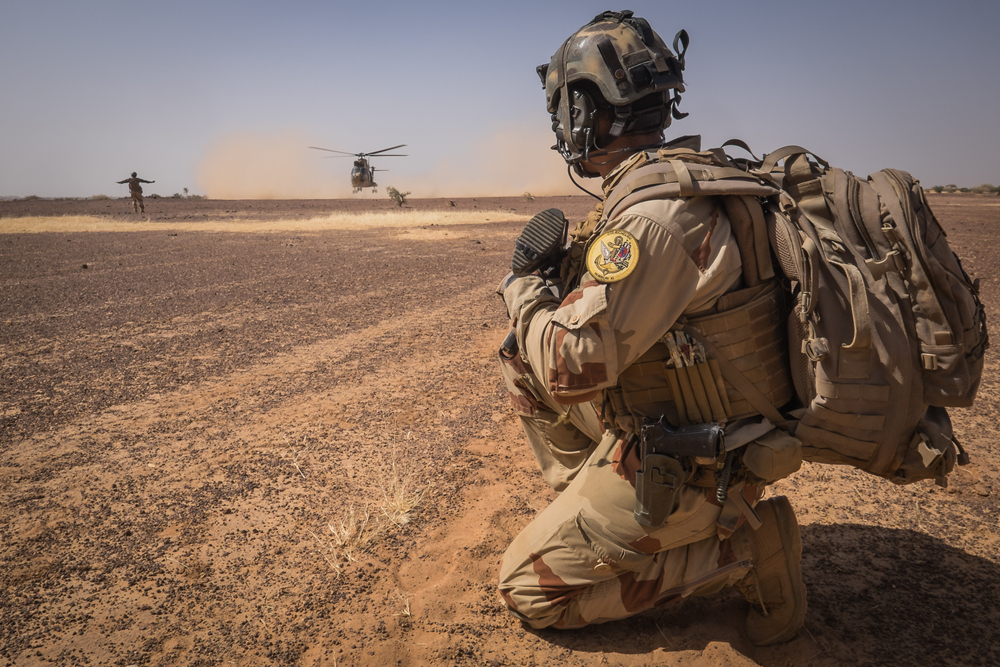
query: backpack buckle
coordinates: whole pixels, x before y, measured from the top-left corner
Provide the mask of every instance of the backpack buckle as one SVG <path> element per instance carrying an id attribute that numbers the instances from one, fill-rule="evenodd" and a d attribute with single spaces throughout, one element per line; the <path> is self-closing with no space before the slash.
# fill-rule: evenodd
<path id="1" fill-rule="evenodd" d="M 802 351 L 812 362 L 817 362 L 829 356 L 829 344 L 826 338 L 820 337 L 802 341 Z"/>

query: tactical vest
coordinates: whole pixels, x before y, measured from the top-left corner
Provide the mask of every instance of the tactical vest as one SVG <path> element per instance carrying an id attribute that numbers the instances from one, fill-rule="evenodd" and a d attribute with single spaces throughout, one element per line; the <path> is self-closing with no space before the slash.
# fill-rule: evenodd
<path id="1" fill-rule="evenodd" d="M 644 419 L 664 416 L 676 426 L 712 422 L 724 423 L 761 413 L 753 405 L 782 406 L 794 397 L 794 387 L 790 371 L 785 319 L 788 309 L 772 265 L 766 224 L 757 198 L 775 195 L 779 190 L 733 165 L 721 150 L 702 152 L 689 148 L 665 147 L 654 153 L 637 153 L 605 182 L 605 198 L 599 222 L 589 230 L 588 242 L 619 214 L 640 201 L 675 197 L 718 196 L 725 209 L 742 258 L 743 276 L 740 288 L 723 295 L 710 310 L 681 318 L 662 338 L 619 375 L 618 384 L 604 390 L 602 412 L 606 423 L 636 433 Z M 784 421 L 779 414 L 771 414 L 772 421 Z"/>

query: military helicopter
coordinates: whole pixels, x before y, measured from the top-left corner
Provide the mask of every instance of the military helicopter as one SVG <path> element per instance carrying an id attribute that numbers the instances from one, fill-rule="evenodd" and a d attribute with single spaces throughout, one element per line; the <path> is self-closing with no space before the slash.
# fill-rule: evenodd
<path id="1" fill-rule="evenodd" d="M 406 156 L 405 154 L 392 154 L 387 152 L 407 145 L 402 144 L 377 151 L 365 153 L 351 153 L 311 146 L 308 148 L 341 154 L 327 157 L 337 157 L 352 156 L 356 157 L 351 173 L 351 182 L 354 194 L 360 192 L 365 188 L 372 188 L 372 192 L 377 192 L 377 184 L 374 180 L 374 171 L 388 171 L 386 170 L 376 170 L 369 162 L 368 157 L 377 155 L 381 157 Z"/>

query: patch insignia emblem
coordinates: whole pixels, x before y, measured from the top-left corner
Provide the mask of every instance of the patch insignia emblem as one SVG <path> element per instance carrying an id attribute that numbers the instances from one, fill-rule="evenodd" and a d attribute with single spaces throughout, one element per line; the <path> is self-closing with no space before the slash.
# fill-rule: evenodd
<path id="1" fill-rule="evenodd" d="M 637 265 L 639 258 L 639 246 L 635 237 L 628 232 L 621 230 L 611 230 L 603 233 L 594 240 L 587 252 L 586 265 L 589 272 L 599 283 L 610 283 L 619 281 L 630 275 Z"/>

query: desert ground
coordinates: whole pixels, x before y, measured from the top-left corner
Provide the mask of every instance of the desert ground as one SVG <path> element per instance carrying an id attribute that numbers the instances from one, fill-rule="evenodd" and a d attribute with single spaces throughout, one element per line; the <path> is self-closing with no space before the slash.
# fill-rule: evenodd
<path id="1" fill-rule="evenodd" d="M 514 239 L 530 214 L 555 205 L 576 220 L 593 202 L 582 197 L 411 200 L 400 210 L 389 199 L 290 201 L 147 200 L 146 214 L 133 214 L 127 200 L 3 201 L 0 210 L 0 666 L 91 665 L 381 666 L 386 665 L 659 665 L 690 666 L 1000 665 L 1000 488 L 997 360 L 991 349 L 977 405 L 951 413 L 972 463 L 955 471 L 946 490 L 927 482 L 904 487 L 849 469 L 809 464 L 768 491 L 790 497 L 801 524 L 809 608 L 804 627 L 792 641 L 775 647 L 755 648 L 742 633 L 746 604 L 734 590 L 647 612 L 629 620 L 576 631 L 529 631 L 505 612 L 495 592 L 496 566 L 509 540 L 555 497 L 542 482 L 498 378 L 494 351 L 508 330 L 503 306 L 492 291 L 509 264 Z M 970 275 L 979 277 L 990 323 L 1000 322 L 1000 197 L 931 194 L 931 203 Z"/>

